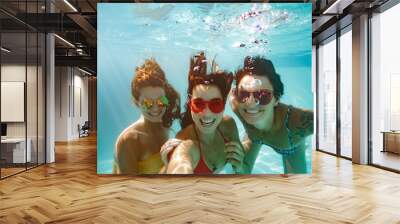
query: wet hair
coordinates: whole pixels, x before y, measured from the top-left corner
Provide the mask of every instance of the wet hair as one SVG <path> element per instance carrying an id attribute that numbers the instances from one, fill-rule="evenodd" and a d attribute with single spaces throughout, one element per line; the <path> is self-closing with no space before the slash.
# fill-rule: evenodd
<path id="1" fill-rule="evenodd" d="M 240 82 L 244 76 L 249 75 L 254 75 L 263 76 L 267 78 L 271 83 L 273 87 L 273 95 L 278 101 L 284 93 L 284 87 L 279 74 L 276 73 L 273 63 L 269 60 L 263 57 L 259 56 L 252 57 L 248 56 L 244 58 L 244 64 L 243 68 L 239 69 L 235 72 L 235 77 L 236 87 L 238 88 Z"/>
<path id="2" fill-rule="evenodd" d="M 191 115 L 190 102 L 193 90 L 196 86 L 201 84 L 208 85 L 212 85 L 217 87 L 221 93 L 221 94 L 225 103 L 229 94 L 233 80 L 233 74 L 230 72 L 218 70 L 218 66 L 213 59 L 211 64 L 212 68 L 210 73 L 207 73 L 207 61 L 204 52 L 200 52 L 200 53 L 192 57 L 191 56 L 188 78 L 188 85 L 187 94 L 188 98 L 185 107 L 185 111 L 182 115 L 181 124 L 182 129 L 194 123 Z"/>
<path id="3" fill-rule="evenodd" d="M 167 98 L 169 103 L 163 116 L 162 119 L 163 126 L 167 128 L 171 126 L 174 119 L 179 118 L 180 114 L 180 96 L 178 92 L 170 85 L 166 79 L 164 72 L 154 58 L 149 58 L 151 59 L 146 59 L 144 63 L 140 67 L 136 67 L 135 71 L 135 75 L 131 83 L 131 93 L 137 105 L 139 100 L 140 94 L 140 90 L 145 87 L 160 87 L 164 89 Z"/>

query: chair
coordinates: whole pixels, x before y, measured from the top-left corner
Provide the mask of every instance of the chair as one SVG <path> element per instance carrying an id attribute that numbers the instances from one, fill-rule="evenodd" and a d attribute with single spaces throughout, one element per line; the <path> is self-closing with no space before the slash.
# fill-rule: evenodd
<path id="1" fill-rule="evenodd" d="M 89 121 L 85 121 L 85 122 L 81 127 L 78 123 L 78 126 L 79 138 L 83 137 L 87 137 L 89 134 L 90 124 L 89 126 Z"/>

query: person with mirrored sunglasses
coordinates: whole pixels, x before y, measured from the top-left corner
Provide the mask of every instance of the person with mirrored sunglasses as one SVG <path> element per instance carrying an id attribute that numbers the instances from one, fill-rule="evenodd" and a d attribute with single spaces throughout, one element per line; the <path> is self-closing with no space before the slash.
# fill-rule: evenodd
<path id="1" fill-rule="evenodd" d="M 171 174 L 217 174 L 224 168 L 227 163 L 231 165 L 235 173 L 243 173 L 243 168 L 244 150 L 241 144 L 237 128 L 233 118 L 224 115 L 225 104 L 230 90 L 233 79 L 233 74 L 228 72 L 219 70 L 214 60 L 211 62 L 211 72 L 207 72 L 207 61 L 203 52 L 191 57 L 189 73 L 188 98 L 181 122 L 182 129 L 177 135 L 178 145 L 167 152 L 166 173 Z"/>
<path id="2" fill-rule="evenodd" d="M 313 133 L 313 112 L 281 103 L 280 100 L 284 92 L 284 86 L 280 79 L 280 75 L 276 73 L 272 62 L 262 57 L 248 57 L 245 58 L 243 67 L 237 70 L 235 75 L 236 87 L 232 90 L 231 105 L 235 113 L 243 123 L 247 134 L 243 144 L 247 153 L 244 160 L 245 165 L 251 172 L 262 145 L 270 146 L 274 150 L 282 156 L 284 173 L 308 173 L 305 152 L 307 147 L 305 139 Z"/>
<path id="3" fill-rule="evenodd" d="M 163 165 L 159 151 L 161 147 L 170 137 L 170 127 L 174 119 L 179 118 L 180 110 L 180 99 L 179 95 L 166 79 L 165 74 L 155 59 L 151 58 L 146 60 L 142 66 L 136 68 L 135 75 L 131 83 L 131 90 L 134 104 L 140 108 L 141 114 L 141 118 L 122 131 L 116 142 L 114 161 L 113 173 L 120 174 L 158 174 Z"/>

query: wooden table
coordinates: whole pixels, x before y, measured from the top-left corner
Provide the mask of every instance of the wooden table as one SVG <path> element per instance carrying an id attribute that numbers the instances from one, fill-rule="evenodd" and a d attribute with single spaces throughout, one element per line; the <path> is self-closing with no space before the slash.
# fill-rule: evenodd
<path id="1" fill-rule="evenodd" d="M 5 139 L 1 139 L 2 151 L 1 159 L 5 160 L 6 163 L 14 163 L 18 164 L 20 163 L 31 162 L 31 145 L 32 143 L 30 138 L 24 139 L 26 138 L 7 138 Z M 26 143 L 25 141 L 27 141 L 27 145 Z"/>
<path id="2" fill-rule="evenodd" d="M 380 132 L 383 133 L 383 148 L 382 152 L 390 152 L 398 154 L 400 154 L 400 131 L 384 131 Z"/>

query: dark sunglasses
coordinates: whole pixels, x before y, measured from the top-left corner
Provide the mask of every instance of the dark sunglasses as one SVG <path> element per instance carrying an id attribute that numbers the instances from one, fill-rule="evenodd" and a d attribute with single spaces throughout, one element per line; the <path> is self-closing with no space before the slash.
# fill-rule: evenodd
<path id="1" fill-rule="evenodd" d="M 242 89 L 240 87 L 239 89 L 235 88 L 233 91 L 235 96 L 240 103 L 245 103 L 249 98 L 251 94 L 252 94 L 257 103 L 261 105 L 266 105 L 270 103 L 272 99 L 273 96 L 272 91 L 266 89 L 262 89 L 257 91 L 250 92 Z"/>
<path id="2" fill-rule="evenodd" d="M 191 111 L 195 113 L 199 113 L 203 112 L 206 109 L 207 105 L 211 112 L 216 113 L 220 113 L 224 110 L 225 104 L 225 102 L 220 98 L 216 98 L 212 99 L 209 101 L 207 101 L 201 98 L 190 99 L 190 105 Z"/>

